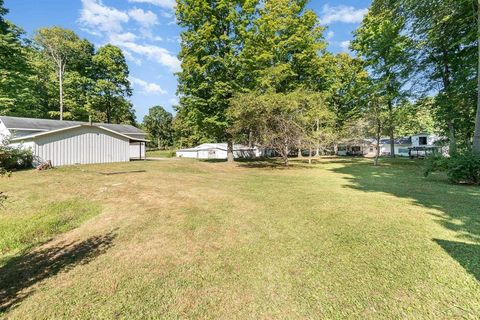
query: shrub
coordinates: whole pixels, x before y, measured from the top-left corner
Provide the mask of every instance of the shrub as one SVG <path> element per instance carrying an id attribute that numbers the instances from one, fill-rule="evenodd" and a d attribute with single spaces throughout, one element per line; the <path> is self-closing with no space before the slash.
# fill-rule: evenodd
<path id="1" fill-rule="evenodd" d="M 480 154 L 469 151 L 458 153 L 448 158 L 439 156 L 431 157 L 427 160 L 425 174 L 427 177 L 431 172 L 441 171 L 445 172 L 451 182 L 459 184 L 467 184 L 480 185 Z"/>
<path id="2" fill-rule="evenodd" d="M 427 178 L 431 173 L 436 172 L 443 172 L 447 171 L 448 165 L 448 158 L 441 155 L 431 155 L 431 156 L 426 157 L 424 174 Z"/>
<path id="3" fill-rule="evenodd" d="M 32 167 L 33 161 L 33 154 L 31 150 L 18 147 L 17 148 L 9 146 L 7 140 L 4 140 L 0 145 L 0 170 L 11 170 L 28 168 Z"/>

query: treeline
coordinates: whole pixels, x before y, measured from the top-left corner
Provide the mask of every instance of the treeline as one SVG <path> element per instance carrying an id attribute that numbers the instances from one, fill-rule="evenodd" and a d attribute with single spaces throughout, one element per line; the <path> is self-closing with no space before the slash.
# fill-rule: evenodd
<path id="1" fill-rule="evenodd" d="M 375 89 L 383 99 L 384 111 L 387 115 L 385 125 L 390 136 L 394 136 L 396 127 L 396 116 L 404 101 L 429 102 L 436 125 L 449 140 L 451 153 L 455 152 L 457 147 L 468 148 L 472 146 L 476 117 L 478 88 L 477 83 L 479 54 L 478 53 L 478 0 L 375 0 L 361 26 L 356 32 L 352 47 L 364 61 L 374 83 Z"/>
<path id="2" fill-rule="evenodd" d="M 475 124 L 480 122 L 480 113 L 476 118 L 478 45 L 477 26 L 478 2 L 473 0 L 375 0 L 356 33 L 351 48 L 358 58 L 345 54 L 331 55 L 326 49 L 325 30 L 315 12 L 306 8 L 307 0 L 273 0 L 259 1 L 215 0 L 206 5 L 203 1 L 177 0 L 177 21 L 183 29 L 181 54 L 182 71 L 179 75 L 179 91 L 181 98 L 173 124 L 176 140 L 179 145 L 188 146 L 202 142 L 227 141 L 231 148 L 232 142 L 256 143 L 284 149 L 284 153 L 297 148 L 329 149 L 342 139 L 389 136 L 393 142 L 395 137 L 426 131 L 448 137 L 451 151 L 471 148 L 474 142 L 480 140 L 480 136 L 473 137 Z"/>
<path id="3" fill-rule="evenodd" d="M 25 38 L 22 30 L 4 18 L 8 11 L 4 6 L 4 1 L 0 0 L 0 114 L 12 116 L 64 119 L 86 121 L 91 117 L 93 121 L 112 123 L 135 123 L 135 116 L 133 107 L 129 99 L 132 93 L 131 85 L 128 80 L 129 70 L 121 49 L 109 44 L 95 50 L 94 45 L 85 39 L 80 39 L 73 31 L 56 27 L 39 29 L 32 40 Z"/>

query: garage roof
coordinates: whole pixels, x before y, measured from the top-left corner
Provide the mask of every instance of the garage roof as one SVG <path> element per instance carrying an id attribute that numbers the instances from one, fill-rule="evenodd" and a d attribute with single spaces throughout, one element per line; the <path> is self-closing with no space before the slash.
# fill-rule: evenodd
<path id="1" fill-rule="evenodd" d="M 40 119 L 16 117 L 0 116 L 0 120 L 9 131 L 19 130 L 37 132 L 41 132 L 58 131 L 64 129 L 76 127 L 89 124 L 88 122 L 70 121 L 65 121 L 46 119 Z M 128 136 L 133 139 L 144 138 L 145 132 L 131 125 L 119 124 L 114 124 L 94 123 L 95 126 L 101 127 L 119 134 Z"/>
<path id="2" fill-rule="evenodd" d="M 205 151 L 213 149 L 224 150 L 222 151 L 227 151 L 227 143 L 205 143 L 198 146 L 191 148 L 183 149 L 176 151 L 179 152 L 188 152 Z M 234 151 L 248 151 L 254 149 L 240 144 L 236 144 L 232 147 Z"/>

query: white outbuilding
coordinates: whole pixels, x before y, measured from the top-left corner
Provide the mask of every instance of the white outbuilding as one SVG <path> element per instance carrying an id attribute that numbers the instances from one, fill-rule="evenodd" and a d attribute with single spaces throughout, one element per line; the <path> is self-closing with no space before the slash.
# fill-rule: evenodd
<path id="1" fill-rule="evenodd" d="M 227 143 L 206 143 L 195 147 L 176 151 L 176 156 L 182 158 L 205 159 L 227 159 Z M 250 148 L 250 147 L 238 144 L 234 144 L 233 149 L 234 159 L 245 158 L 254 158 L 259 156 L 259 150 L 256 148 Z"/>
<path id="2" fill-rule="evenodd" d="M 94 123 L 83 122 L 25 118 L 0 116 L 0 140 L 9 139 L 12 146 L 31 149 L 34 154 L 35 162 L 40 163 L 50 161 L 53 166 L 63 166 L 67 165 L 124 162 L 139 159 L 145 159 L 146 135 L 142 130 L 130 125 Z"/>

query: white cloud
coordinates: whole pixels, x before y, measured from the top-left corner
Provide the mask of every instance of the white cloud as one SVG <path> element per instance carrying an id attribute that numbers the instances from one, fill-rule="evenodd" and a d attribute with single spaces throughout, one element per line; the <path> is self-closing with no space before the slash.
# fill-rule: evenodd
<path id="1" fill-rule="evenodd" d="M 110 41 L 117 43 L 124 42 L 131 42 L 136 40 L 138 36 L 130 32 L 127 32 L 125 33 L 111 34 L 109 37 Z"/>
<path id="2" fill-rule="evenodd" d="M 101 0 L 82 0 L 83 7 L 80 13 L 79 22 L 90 32 L 96 36 L 99 32 L 112 33 L 120 33 L 123 29 L 122 24 L 129 21 L 129 16 L 124 12 L 111 7 L 104 6 Z"/>
<path id="3" fill-rule="evenodd" d="M 334 22 L 353 23 L 358 23 L 362 21 L 364 16 L 368 13 L 368 9 L 356 9 L 351 6 L 346 6 L 342 5 L 338 6 L 331 6 L 327 4 L 323 6 L 321 20 L 322 24 L 330 24 Z"/>
<path id="4" fill-rule="evenodd" d="M 333 38 L 335 34 L 334 33 L 333 31 L 329 31 L 326 36 L 326 39 L 329 40 Z"/>
<path id="5" fill-rule="evenodd" d="M 174 97 L 174 98 L 169 99 L 169 103 L 173 106 L 175 106 L 179 104 L 179 99 L 178 97 Z"/>
<path id="6" fill-rule="evenodd" d="M 141 92 L 149 94 L 168 94 L 166 93 L 168 92 L 161 88 L 161 86 L 155 83 L 150 83 L 144 80 L 138 78 L 132 77 L 128 78 L 133 85 L 141 87 Z"/>
<path id="7" fill-rule="evenodd" d="M 153 45 L 143 45 L 132 42 L 120 42 L 115 44 L 136 54 L 145 56 L 150 59 L 168 68 L 173 72 L 177 72 L 181 70 L 181 65 L 179 60 L 167 50 L 163 48 Z"/>
<path id="8" fill-rule="evenodd" d="M 82 29 L 96 36 L 101 37 L 107 42 L 122 48 L 127 59 L 137 64 L 142 64 L 141 58 L 145 57 L 161 65 L 166 67 L 173 72 L 177 72 L 181 70 L 180 62 L 175 55 L 171 54 L 167 49 L 157 46 L 149 44 L 140 44 L 138 40 L 141 39 L 153 41 L 162 41 L 161 37 L 154 35 L 151 29 L 154 25 L 158 24 L 158 17 L 153 12 L 135 8 L 125 12 L 112 7 L 108 7 L 103 4 L 102 0 L 82 0 L 82 7 L 79 20 Z M 141 26 L 140 30 L 136 30 L 130 27 L 126 23 L 131 19 L 139 22 Z M 154 2 L 165 2 L 155 0 Z"/>
<path id="9" fill-rule="evenodd" d="M 350 51 L 350 46 L 351 42 L 349 41 L 343 41 L 340 43 L 340 47 L 341 47 L 343 51 L 347 52 Z"/>
<path id="10" fill-rule="evenodd" d="M 142 65 L 142 61 L 134 56 L 130 51 L 126 50 L 122 50 L 124 55 L 127 60 L 132 62 L 139 66 Z"/>
<path id="11" fill-rule="evenodd" d="M 158 24 L 158 18 L 156 14 L 151 11 L 145 11 L 141 9 L 135 8 L 128 11 L 129 16 L 134 20 L 138 22 L 142 27 L 146 28 L 150 28 L 153 26 Z"/>
<path id="12" fill-rule="evenodd" d="M 129 2 L 134 3 L 145 3 L 155 5 L 165 9 L 173 9 L 175 6 L 176 5 L 175 0 L 129 0 Z"/>

